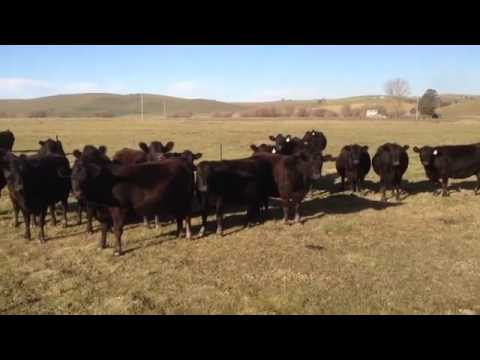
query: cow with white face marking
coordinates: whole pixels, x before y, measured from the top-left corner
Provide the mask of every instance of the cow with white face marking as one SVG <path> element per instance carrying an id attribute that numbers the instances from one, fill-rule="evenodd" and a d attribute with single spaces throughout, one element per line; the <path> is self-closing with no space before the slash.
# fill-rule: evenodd
<path id="1" fill-rule="evenodd" d="M 464 179 L 476 175 L 478 183 L 474 193 L 477 194 L 480 189 L 480 143 L 475 144 L 463 145 L 429 146 L 424 146 L 420 148 L 415 146 L 413 150 L 419 154 L 421 162 L 424 167 L 426 175 L 434 184 L 438 184 L 440 180 L 443 188 L 442 196 L 449 196 L 447 188 L 449 178 L 460 179 Z"/>

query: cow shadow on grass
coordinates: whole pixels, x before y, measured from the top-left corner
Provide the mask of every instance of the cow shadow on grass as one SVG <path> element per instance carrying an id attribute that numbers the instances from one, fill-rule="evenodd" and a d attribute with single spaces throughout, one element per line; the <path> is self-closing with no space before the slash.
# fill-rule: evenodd
<path id="1" fill-rule="evenodd" d="M 360 212 L 364 210 L 371 209 L 379 211 L 392 207 L 397 207 L 404 204 L 401 202 L 385 202 L 368 199 L 351 194 L 336 194 L 325 198 L 316 198 L 303 202 L 301 209 L 301 216 L 308 219 L 313 216 L 317 216 L 322 213 L 331 215 L 342 214 L 348 214 Z"/>
<path id="2" fill-rule="evenodd" d="M 439 184 L 435 184 L 429 180 L 424 180 L 416 182 L 411 182 L 405 181 L 405 184 L 402 183 L 402 188 L 407 192 L 408 196 L 415 195 L 423 193 L 431 193 L 436 196 L 440 195 L 442 191 L 442 186 Z M 471 191 L 473 196 L 475 190 L 477 187 L 478 182 L 476 181 L 463 181 L 454 183 L 450 183 L 447 188 L 449 193 L 454 192 L 459 192 L 462 190 L 466 190 Z"/>

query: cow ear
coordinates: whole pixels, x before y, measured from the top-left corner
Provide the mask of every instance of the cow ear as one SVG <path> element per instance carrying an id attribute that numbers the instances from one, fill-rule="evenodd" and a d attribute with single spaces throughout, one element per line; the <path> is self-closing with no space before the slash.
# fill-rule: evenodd
<path id="1" fill-rule="evenodd" d="M 44 146 L 45 142 L 46 141 L 39 141 L 39 145 L 42 146 Z"/>
<path id="2" fill-rule="evenodd" d="M 269 138 L 271 141 L 275 141 L 275 137 L 273 136 L 269 136 Z"/>
<path id="3" fill-rule="evenodd" d="M 73 152 L 73 154 L 76 159 L 80 159 L 81 157 L 81 152 L 77 149 L 76 148 Z"/>
<path id="4" fill-rule="evenodd" d="M 255 152 L 259 151 L 258 150 L 258 147 L 256 145 L 252 144 L 251 146 L 250 144 L 250 149 Z"/>
<path id="5" fill-rule="evenodd" d="M 194 160 L 197 160 L 202 157 L 203 154 L 201 153 L 196 153 L 198 154 L 194 154 L 193 157 Z"/>
<path id="6" fill-rule="evenodd" d="M 420 151 L 420 149 L 416 146 L 414 146 L 413 149 L 414 152 L 419 153 Z"/>
<path id="7" fill-rule="evenodd" d="M 403 148 L 406 152 L 409 148 L 409 145 L 404 145 Z"/>
<path id="8" fill-rule="evenodd" d="M 140 142 L 139 145 L 140 149 L 146 153 L 150 152 L 149 151 L 148 145 L 146 143 L 142 142 Z"/>
<path id="9" fill-rule="evenodd" d="M 174 142 L 170 141 L 163 147 L 163 152 L 168 152 L 172 150 L 174 146 Z"/>
<path id="10" fill-rule="evenodd" d="M 99 151 L 104 155 L 106 155 L 107 151 L 107 147 L 103 145 L 99 146 Z"/>

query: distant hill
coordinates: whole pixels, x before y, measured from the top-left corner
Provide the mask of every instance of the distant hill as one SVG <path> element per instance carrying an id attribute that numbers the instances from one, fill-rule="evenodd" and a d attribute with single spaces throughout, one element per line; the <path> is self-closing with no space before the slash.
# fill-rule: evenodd
<path id="1" fill-rule="evenodd" d="M 382 95 L 372 95 L 333 99 L 287 100 L 264 102 L 234 102 L 230 103 L 204 99 L 189 99 L 159 95 L 144 94 L 144 114 L 163 115 L 165 103 L 168 116 L 190 113 L 194 115 L 203 115 L 247 112 L 253 109 L 274 108 L 281 113 L 290 108 L 321 109 L 332 111 L 339 114 L 345 105 L 349 105 L 352 109 L 363 108 L 374 108 L 383 107 L 389 112 L 396 108 L 396 103 L 389 97 Z M 59 95 L 33 99 L 11 100 L 0 100 L 0 117 L 106 117 L 139 114 L 140 110 L 140 94 L 123 95 L 102 93 L 89 93 L 87 94 Z M 441 107 L 438 111 L 444 116 L 471 116 L 480 115 L 480 96 L 455 94 L 440 94 L 441 99 L 449 105 Z M 405 98 L 402 104 L 403 111 L 408 112 L 416 106 L 416 97 Z"/>
<path id="2" fill-rule="evenodd" d="M 140 94 L 125 95 L 92 93 L 90 94 L 58 95 L 32 99 L 18 100 L 0 100 L 0 114 L 20 117 L 43 112 L 49 117 L 58 116 L 76 116 L 80 117 L 97 116 L 101 114 L 105 115 L 118 116 L 132 114 L 140 112 Z M 181 112 L 190 112 L 194 114 L 206 114 L 214 112 L 232 112 L 242 110 L 242 106 L 234 104 L 204 99 L 188 99 L 158 95 L 144 94 L 144 114 L 163 114 L 164 110 L 164 103 L 166 103 L 167 113 L 170 115 Z"/>

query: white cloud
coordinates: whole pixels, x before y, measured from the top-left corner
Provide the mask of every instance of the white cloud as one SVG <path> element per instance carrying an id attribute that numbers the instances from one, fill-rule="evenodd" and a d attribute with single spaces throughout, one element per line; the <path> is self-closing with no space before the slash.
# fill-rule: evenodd
<path id="1" fill-rule="evenodd" d="M 48 92 L 50 85 L 47 81 L 37 80 L 25 78 L 0 78 L 0 98 L 11 98 L 28 97 L 41 96 L 42 93 Z"/>
<path id="2" fill-rule="evenodd" d="M 99 92 L 118 93 L 127 93 L 126 87 L 120 84 L 111 84 L 100 86 L 99 84 L 91 82 L 73 82 L 62 84 L 55 84 L 44 80 L 40 80 L 24 78 L 0 78 L 0 99 L 32 98 L 52 95 Z"/>

